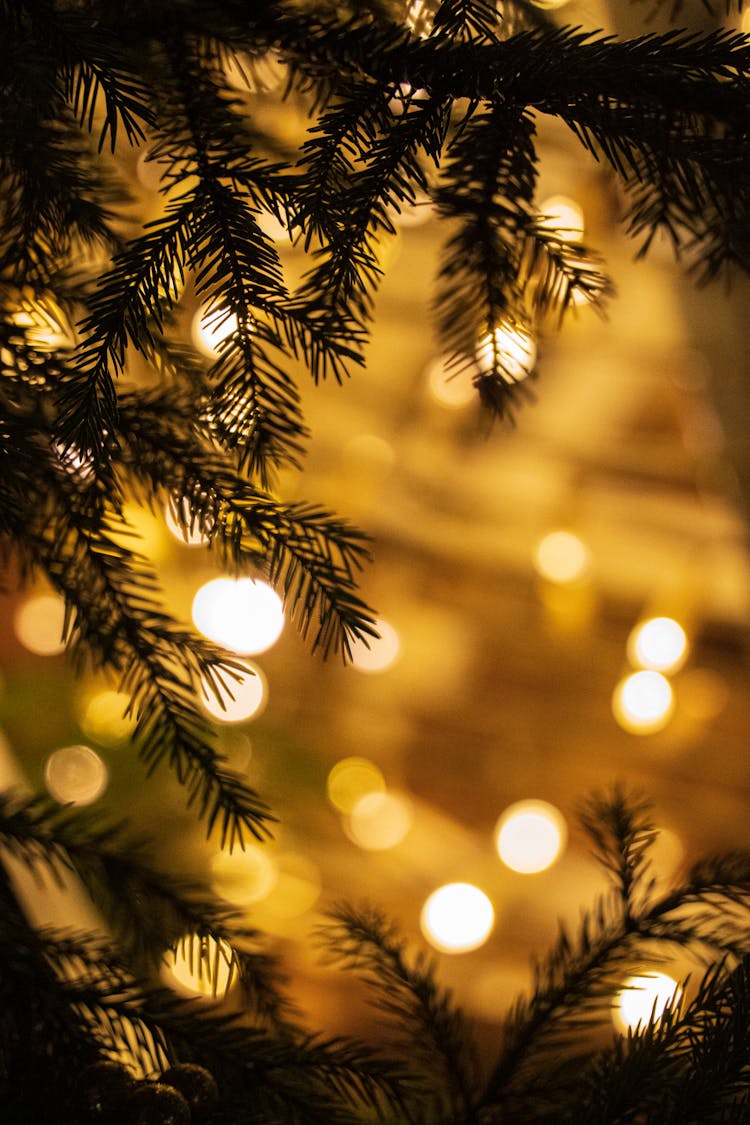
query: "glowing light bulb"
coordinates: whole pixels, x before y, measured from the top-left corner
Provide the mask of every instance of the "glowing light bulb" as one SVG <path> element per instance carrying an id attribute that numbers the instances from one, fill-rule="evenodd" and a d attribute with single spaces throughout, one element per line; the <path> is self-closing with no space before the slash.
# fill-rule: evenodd
<path id="1" fill-rule="evenodd" d="M 540 206 L 540 217 L 538 221 L 538 227 L 551 232 L 568 242 L 577 242 L 583 238 L 584 230 L 584 217 L 582 209 L 575 200 L 563 195 L 554 195 L 545 200 Z"/>
<path id="2" fill-rule="evenodd" d="M 108 771 L 106 765 L 94 750 L 84 745 L 73 745 L 56 750 L 47 758 L 44 769 L 45 784 L 52 797 L 61 803 L 69 803 L 80 806 L 91 804 L 102 795 L 108 785 Z"/>
<path id="3" fill-rule="evenodd" d="M 386 786 L 382 772 L 374 763 L 365 758 L 353 756 L 342 759 L 333 766 L 328 775 L 326 788 L 329 801 L 340 811 L 349 814 L 360 800 L 370 794 L 385 792 Z"/>
<path id="4" fill-rule="evenodd" d="M 667 1006 L 679 1002 L 683 991 L 676 981 L 665 973 L 655 972 L 630 977 L 618 995 L 617 1004 L 613 1014 L 616 1022 L 622 1030 L 630 1029 L 635 1031 L 649 1024 L 658 1022 Z"/>
<path id="5" fill-rule="evenodd" d="M 578 582 L 589 575 L 592 565 L 591 554 L 585 543 L 573 533 L 565 530 L 557 530 L 546 535 L 538 544 L 535 551 L 534 560 L 535 567 L 540 575 L 550 581 L 561 585 Z"/>
<path id="6" fill-rule="evenodd" d="M 396 846 L 403 841 L 411 828 L 413 817 L 411 802 L 404 796 L 394 793 L 372 792 L 358 799 L 345 825 L 346 833 L 353 842 L 365 850 L 386 850 Z"/>
<path id="7" fill-rule="evenodd" d="M 527 378 L 533 369 L 536 361 L 537 351 L 535 342 L 531 335 L 521 328 L 508 324 L 502 324 L 494 329 L 494 333 L 486 335 L 479 343 L 476 354 L 477 363 L 480 373 L 487 373 L 492 370 L 494 354 L 499 353 L 501 369 L 506 378 L 512 382 L 520 382 Z"/>
<path id="8" fill-rule="evenodd" d="M 248 843 L 243 851 L 219 852 L 211 862 L 212 885 L 215 892 L 225 900 L 238 906 L 249 906 L 261 901 L 271 893 L 277 881 L 278 875 L 276 868 L 266 849 Z"/>
<path id="9" fill-rule="evenodd" d="M 255 654 L 268 650 L 278 639 L 284 626 L 284 616 L 281 598 L 268 583 L 248 578 L 232 579 L 224 577 L 209 581 L 200 587 L 193 600 L 192 615 L 194 624 L 203 635 L 230 650 L 242 654 Z"/>
<path id="10" fill-rule="evenodd" d="M 82 730 L 88 737 L 104 746 L 117 747 L 128 741 L 135 729 L 136 723 L 135 717 L 127 712 L 131 702 L 129 694 L 109 690 L 105 690 L 96 693 L 88 699 L 79 721 Z"/>
<path id="11" fill-rule="evenodd" d="M 450 953 L 463 953 L 479 948 L 488 938 L 494 923 L 494 911 L 491 901 L 485 893 L 472 884 L 459 882 L 444 885 L 430 895 L 423 907 L 420 920 L 422 931 L 427 940 L 440 951 Z"/>
<path id="12" fill-rule="evenodd" d="M 211 689 L 205 679 L 201 682 L 200 701 L 206 711 L 218 722 L 227 724 L 244 722 L 259 716 L 267 703 L 267 682 L 265 676 L 257 666 L 247 663 L 239 678 L 226 676 L 226 686 L 219 688 L 218 695 Z"/>
<path id="13" fill-rule="evenodd" d="M 452 371 L 447 362 L 447 357 L 440 357 L 429 366 L 426 373 L 428 388 L 432 397 L 443 406 L 454 409 L 460 409 L 477 400 L 477 392 L 474 382 L 474 371 L 470 368 L 458 368 Z"/>
<path id="14" fill-rule="evenodd" d="M 673 672 L 680 668 L 687 657 L 688 645 L 686 633 L 678 622 L 668 617 L 655 617 L 639 624 L 630 635 L 628 642 L 628 654 L 632 663 L 648 669 L 660 672 Z"/>
<path id="15" fill-rule="evenodd" d="M 495 830 L 495 842 L 499 856 L 508 867 L 517 872 L 527 874 L 538 873 L 548 868 L 557 860 L 563 849 L 567 838 L 567 827 L 563 816 L 553 805 L 537 800 L 525 800 L 509 806 L 500 817 Z"/>
<path id="16" fill-rule="evenodd" d="M 400 641 L 396 630 L 387 622 L 381 619 L 377 619 L 375 624 L 379 637 L 369 638 L 367 642 L 363 640 L 355 640 L 351 646 L 352 665 L 359 671 L 367 674 L 383 672 L 392 666 L 398 658 L 400 651 Z"/>
<path id="17" fill-rule="evenodd" d="M 195 315 L 192 326 L 192 338 L 197 348 L 210 358 L 216 358 L 221 349 L 221 343 L 238 331 L 238 321 L 235 313 L 226 308 L 206 306 L 202 306 Z"/>
<path id="18" fill-rule="evenodd" d="M 412 113 L 424 107 L 430 96 L 427 90 L 416 88 L 407 82 L 397 85 L 388 103 L 389 111 L 395 116 L 401 116 L 405 114 Z"/>
<path id="19" fill-rule="evenodd" d="M 613 712 L 619 725 L 629 732 L 637 734 L 646 734 L 653 733 L 664 728 L 671 718 L 674 708 L 674 698 L 671 686 L 664 676 L 657 672 L 647 670 L 634 673 L 621 680 L 614 692 L 612 703 Z"/>
<path id="20" fill-rule="evenodd" d="M 63 630 L 65 611 L 65 602 L 55 595 L 42 595 L 29 598 L 16 609 L 13 619 L 13 626 L 16 637 L 25 648 L 36 655 L 50 656 L 64 652 Z"/>
<path id="21" fill-rule="evenodd" d="M 178 990 L 193 995 L 221 999 L 225 996 L 233 977 L 234 952 L 228 941 L 211 937 L 201 939 L 196 936 L 186 936 L 165 956 L 165 967 L 171 983 L 177 985 Z"/>
<path id="22" fill-rule="evenodd" d="M 205 546 L 209 541 L 208 537 L 200 530 L 197 521 L 193 520 L 189 505 L 184 497 L 178 497 L 170 500 L 165 509 L 165 522 L 168 529 L 175 539 L 183 545 L 191 547 Z"/>

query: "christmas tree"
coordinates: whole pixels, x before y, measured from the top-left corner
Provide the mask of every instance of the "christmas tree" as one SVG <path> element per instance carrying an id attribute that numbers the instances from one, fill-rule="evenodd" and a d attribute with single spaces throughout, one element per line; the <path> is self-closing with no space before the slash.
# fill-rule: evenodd
<path id="1" fill-rule="evenodd" d="M 469 378 L 489 418 L 520 409 L 534 375 L 529 341 L 583 303 L 603 312 L 614 290 L 598 253 L 539 209 L 537 122 L 546 117 L 565 124 L 584 150 L 617 178 L 625 201 L 624 225 L 642 255 L 664 237 L 699 285 L 748 269 L 750 38 L 719 28 L 719 17 L 743 5 L 703 6 L 717 30 L 681 31 L 682 4 L 654 4 L 676 29 L 622 40 L 562 23 L 551 5 L 528 0 L 334 3 L 165 0 L 161 3 L 16 0 L 0 5 L 4 46 L 0 523 L 10 583 L 41 575 L 65 602 L 64 640 L 73 669 L 103 671 L 126 701 L 126 734 L 148 777 L 159 767 L 172 772 L 191 811 L 227 852 L 272 834 L 274 813 L 220 749 L 208 707 L 226 707 L 253 673 L 234 653 L 184 627 L 165 610 L 154 566 L 133 546 L 128 504 L 134 499 L 171 514 L 184 537 L 201 536 L 226 571 L 267 578 L 311 651 L 345 660 L 378 629 L 357 582 L 370 546 L 354 525 L 322 505 L 281 499 L 277 480 L 300 466 L 307 436 L 302 387 L 355 375 L 376 326 L 382 248 L 403 210 L 430 206 L 445 232 L 435 290 L 435 320 L 450 375 Z M 642 800 L 617 788 L 584 804 L 580 819 L 610 879 L 610 890 L 538 965 L 532 994 L 514 1005 L 489 1069 L 479 1064 L 470 1028 L 427 960 L 412 953 L 377 907 L 342 906 L 328 919 L 323 942 L 334 959 L 361 972 L 393 1026 L 392 1039 L 379 1047 L 306 1030 L 284 988 L 282 970 L 261 939 L 200 884 L 164 871 L 127 825 L 11 787 L 2 797 L 0 1083 L 8 1122 L 179 1122 L 482 1121 L 740 1121 L 747 1112 L 749 857 L 740 852 L 699 863 L 666 892 L 651 877 L 652 820 Z M 675 946 L 707 964 L 697 985 L 615 1041 L 603 1031 L 624 966 L 654 967 Z M 85 889 L 106 922 L 106 934 L 34 926 L 18 885 L 21 870 Z M 160 983 L 159 969 L 168 950 L 183 956 L 217 994 L 220 978 L 235 978 L 243 1004 L 237 1012 L 185 1000 Z M 292 283 L 270 230 L 272 221 L 307 255 L 304 273 Z M 185 339 L 185 296 L 202 309 L 205 351 Z M 133 189 L 135 166 L 157 186 L 159 206 L 146 216 Z M 280 126 L 280 107 L 292 105 L 307 120 L 301 137 Z"/>

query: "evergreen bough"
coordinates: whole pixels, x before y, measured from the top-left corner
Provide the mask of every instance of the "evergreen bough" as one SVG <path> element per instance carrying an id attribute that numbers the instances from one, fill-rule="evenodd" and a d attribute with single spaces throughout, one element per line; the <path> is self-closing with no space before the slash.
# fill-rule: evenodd
<path id="1" fill-rule="evenodd" d="M 285 503 L 273 490 L 279 470 L 300 465 L 306 437 L 298 379 L 343 381 L 363 360 L 380 272 L 377 244 L 394 231 L 397 212 L 429 200 L 446 231 L 435 295 L 436 328 L 455 371 L 468 370 L 489 413 L 511 414 L 523 389 L 498 328 L 535 332 L 560 322 L 579 299 L 603 311 L 613 289 L 597 252 L 549 228 L 536 205 L 538 119 L 556 117 L 622 185 L 625 225 L 642 254 L 662 234 L 699 284 L 750 266 L 750 39 L 733 31 L 649 33 L 629 41 L 562 25 L 527 0 L 446 0 L 427 3 L 246 0 L 1 0 L 0 229 L 0 539 L 22 578 L 42 573 L 67 602 L 66 644 L 76 668 L 107 669 L 131 700 L 135 744 L 148 772 L 165 763 L 185 787 L 187 802 L 227 848 L 270 833 L 271 810 L 217 752 L 195 685 L 219 694 L 241 671 L 233 658 L 169 618 L 148 560 L 122 544 L 129 496 L 172 509 L 186 531 L 199 529 L 225 568 L 267 575 L 311 649 L 348 658 L 353 641 L 374 636 L 374 615 L 357 593 L 357 574 L 369 555 L 366 539 L 343 519 L 313 503 Z M 304 1032 L 259 934 L 244 928 L 202 888 L 160 871 L 125 826 L 13 792 L 0 796 L 0 843 L 8 856 L 60 880 L 75 872 L 105 917 L 111 936 L 41 931 L 30 926 L 6 874 L 0 880 L 0 1105 L 9 1123 L 109 1120 L 168 1120 L 325 1123 L 369 1120 L 479 1123 L 510 1122 L 741 1121 L 749 1118 L 750 857 L 738 854 L 699 863 L 675 889 L 657 894 L 647 864 L 653 830 L 642 802 L 617 790 L 590 800 L 581 819 L 611 877 L 612 890 L 538 966 L 532 993 L 509 1011 L 496 1064 L 488 1075 L 477 1063 L 470 1028 L 422 956 L 414 958 L 378 909 L 341 907 L 325 929 L 328 952 L 364 974 L 399 1036 L 392 1050 Z M 675 946 L 709 964 L 687 995 L 639 1032 L 613 1039 L 601 1030 L 626 966 L 655 964 Z M 154 984 L 165 949 L 181 944 L 214 982 L 223 956 L 242 989 L 244 1012 L 236 1018 L 183 1000 Z M 284 97 L 307 109 L 311 127 L 297 152 L 254 110 L 267 60 L 282 74 Z M 210 364 L 182 339 L 179 306 L 184 284 L 230 331 Z M 142 151 L 160 179 L 161 213 L 141 226 L 121 169 Z M 280 221 L 310 261 L 300 285 L 291 290 L 264 218 Z M 181 1107 L 179 1068 L 196 1063 L 218 1084 L 218 1099 Z M 102 1066 L 126 1045 L 146 1078 L 173 1077 L 172 1094 Z M 246 74 L 246 90 L 228 81 L 228 66 Z M 658 3 L 676 23 L 684 5 Z"/>

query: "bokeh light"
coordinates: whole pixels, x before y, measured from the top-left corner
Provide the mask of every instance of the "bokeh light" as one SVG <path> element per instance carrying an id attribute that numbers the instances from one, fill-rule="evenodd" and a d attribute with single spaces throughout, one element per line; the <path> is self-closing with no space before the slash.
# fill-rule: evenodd
<path id="1" fill-rule="evenodd" d="M 225 939 L 203 938 L 186 936 L 165 956 L 165 970 L 170 983 L 180 991 L 195 996 L 211 997 L 220 1000 L 225 996 L 232 979 L 234 954 L 231 945 Z"/>
<path id="2" fill-rule="evenodd" d="M 221 344 L 238 330 L 238 321 L 236 315 L 227 308 L 202 306 L 196 313 L 193 319 L 191 332 L 195 346 L 209 358 L 216 359 L 221 349 Z"/>
<path id="3" fill-rule="evenodd" d="M 239 907 L 249 906 L 263 900 L 274 890 L 278 877 L 277 869 L 266 848 L 252 844 L 246 844 L 243 851 L 221 852 L 214 857 L 211 863 L 211 883 L 216 894 L 230 903 Z"/>
<path id="4" fill-rule="evenodd" d="M 369 674 L 383 672 L 392 666 L 398 658 L 400 651 L 400 639 L 395 629 L 388 622 L 378 618 L 374 624 L 379 636 L 368 638 L 367 643 L 363 640 L 356 640 L 351 644 L 352 664 L 358 671 Z"/>
<path id="5" fill-rule="evenodd" d="M 563 585 L 582 581 L 590 574 L 592 567 L 591 553 L 585 543 L 574 533 L 562 529 L 551 532 L 543 537 L 536 546 L 534 557 L 534 565 L 540 575 L 549 581 Z"/>
<path id="6" fill-rule="evenodd" d="M 201 683 L 200 701 L 205 710 L 215 721 L 228 724 L 245 722 L 258 717 L 266 706 L 268 694 L 267 681 L 261 670 L 255 665 L 245 661 L 241 671 L 225 676 L 225 686 L 219 686 L 218 696 L 204 679 Z"/>
<path id="7" fill-rule="evenodd" d="M 639 623 L 631 633 L 628 642 L 628 653 L 631 663 L 640 667 L 664 673 L 677 671 L 685 661 L 688 649 L 688 643 L 685 631 L 677 621 L 670 617 L 660 616 Z"/>
<path id="8" fill-rule="evenodd" d="M 674 695 L 668 680 L 661 673 L 649 670 L 632 673 L 619 682 L 613 695 L 612 704 L 613 713 L 619 725 L 628 732 L 636 734 L 649 734 L 663 729 L 671 719 L 674 709 Z"/>
<path id="9" fill-rule="evenodd" d="M 622 990 L 618 993 L 616 1005 L 613 1014 L 616 1025 L 624 1031 L 629 1029 L 635 1031 L 659 1020 L 667 1006 L 679 1001 L 682 991 L 677 982 L 669 975 L 659 972 L 652 972 L 633 976 L 626 981 Z"/>
<path id="10" fill-rule="evenodd" d="M 539 216 L 538 225 L 544 230 L 552 233 L 568 242 L 579 242 L 583 237 L 585 227 L 583 211 L 579 204 L 575 200 L 563 195 L 554 195 L 544 200 L 539 207 Z"/>
<path id="11" fill-rule="evenodd" d="M 326 788 L 328 798 L 332 805 L 341 812 L 349 814 L 361 799 L 371 794 L 385 793 L 386 785 L 382 772 L 375 764 L 366 758 L 353 756 L 342 759 L 333 766 L 328 775 Z"/>
<path id="12" fill-rule="evenodd" d="M 295 851 L 275 853 L 274 860 L 277 877 L 273 889 L 255 909 L 262 912 L 259 916 L 264 925 L 279 926 L 283 930 L 286 923 L 299 918 L 310 910 L 318 900 L 322 887 L 322 880 L 318 868 L 307 856 Z"/>
<path id="13" fill-rule="evenodd" d="M 44 778 L 46 787 L 51 796 L 61 803 L 69 803 L 82 806 L 90 804 L 99 798 L 105 791 L 108 783 L 108 771 L 104 762 L 94 750 L 84 745 L 73 745 L 57 749 L 47 757 L 44 768 Z"/>
<path id="14" fill-rule="evenodd" d="M 448 363 L 448 357 L 442 355 L 429 365 L 426 374 L 428 390 L 433 399 L 444 407 L 457 410 L 477 401 L 477 390 L 474 384 L 474 372 L 471 367 L 453 368 Z"/>
<path id="15" fill-rule="evenodd" d="M 65 613 L 65 602 L 55 595 L 39 595 L 28 598 L 17 607 L 13 617 L 13 629 L 18 640 L 26 649 L 36 655 L 50 656 L 64 652 L 65 645 L 62 639 Z"/>
<path id="16" fill-rule="evenodd" d="M 555 806 L 541 800 L 524 800 L 513 804 L 506 809 L 498 821 L 495 831 L 495 843 L 498 854 L 505 865 L 517 872 L 525 874 L 538 873 L 550 867 L 559 858 L 567 839 L 567 826 L 564 818 Z"/>
<path id="17" fill-rule="evenodd" d="M 494 909 L 488 896 L 476 886 L 462 881 L 441 886 L 426 899 L 421 913 L 420 922 L 424 937 L 438 950 L 448 953 L 464 953 L 479 948 L 488 938 L 494 923 Z"/>
<path id="18" fill-rule="evenodd" d="M 234 579 L 223 577 L 209 581 L 200 587 L 193 600 L 192 615 L 195 626 L 203 635 L 230 650 L 242 654 L 255 654 L 268 650 L 278 639 L 285 623 L 282 600 L 272 587 L 265 582 L 248 578 Z"/>
<path id="19" fill-rule="evenodd" d="M 192 547 L 204 546 L 209 542 L 208 537 L 201 531 L 198 520 L 194 520 L 186 499 L 182 498 L 172 498 L 165 507 L 164 517 L 167 528 L 175 539 L 182 545 Z"/>
<path id="20" fill-rule="evenodd" d="M 357 801 L 345 823 L 345 832 L 355 844 L 366 850 L 379 851 L 395 847 L 405 839 L 411 827 L 413 819 L 413 811 L 411 803 L 405 795 L 391 792 L 370 792 Z"/>
<path id="21" fill-rule="evenodd" d="M 125 693 L 109 690 L 103 690 L 87 697 L 79 721 L 80 727 L 87 737 L 106 747 L 119 747 L 130 739 L 135 729 L 136 721 L 134 715 L 126 713 L 130 704 L 130 696 Z"/>
<path id="22" fill-rule="evenodd" d="M 509 324 L 503 324 L 495 328 L 494 333 L 483 338 L 477 347 L 476 360 L 480 374 L 492 371 L 494 352 L 499 353 L 501 368 L 505 377 L 513 382 L 520 382 L 527 378 L 532 371 L 536 362 L 537 352 L 535 341 L 531 335 L 523 329 Z"/>

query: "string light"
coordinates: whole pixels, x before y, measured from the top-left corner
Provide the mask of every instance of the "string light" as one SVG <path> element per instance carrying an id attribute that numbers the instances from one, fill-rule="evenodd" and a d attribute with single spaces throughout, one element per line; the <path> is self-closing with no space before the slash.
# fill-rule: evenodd
<path id="1" fill-rule="evenodd" d="M 222 577 L 210 581 L 201 586 L 195 595 L 192 606 L 192 617 L 196 628 L 208 638 L 236 653 L 251 655 L 266 651 L 278 640 L 284 625 L 283 604 L 278 594 L 265 582 L 248 578 L 234 579 Z"/>
<path id="2" fill-rule="evenodd" d="M 591 554 L 587 546 L 578 536 L 567 530 L 556 530 L 544 536 L 537 545 L 534 555 L 534 565 L 540 575 L 549 581 L 563 585 L 579 582 L 588 576 L 592 568 Z"/>
<path id="3" fill-rule="evenodd" d="M 527 378 L 533 369 L 536 361 L 537 351 L 533 337 L 522 328 L 505 323 L 496 327 L 493 333 L 485 336 L 479 343 L 476 354 L 477 363 L 480 373 L 492 372 L 495 355 L 499 355 L 500 363 L 503 375 L 512 382 L 520 382 Z"/>
<path id="4" fill-rule="evenodd" d="M 18 640 L 26 649 L 36 655 L 47 656 L 56 655 L 64 651 L 63 631 L 65 615 L 65 604 L 62 598 L 52 595 L 38 595 L 25 600 L 16 610 L 13 617 L 13 629 Z"/>
<path id="5" fill-rule="evenodd" d="M 106 765 L 94 750 L 84 745 L 73 745 L 56 750 L 48 756 L 44 769 L 45 784 L 52 797 L 59 802 L 82 806 L 90 804 L 99 798 L 106 789 L 108 782 L 108 771 Z"/>
<path id="6" fill-rule="evenodd" d="M 631 733 L 643 735 L 653 733 L 664 728 L 672 716 L 674 708 L 674 699 L 673 692 L 668 680 L 659 672 L 648 670 L 632 673 L 619 682 L 613 695 L 612 704 L 613 713 L 620 726 Z"/>
<path id="7" fill-rule="evenodd" d="M 328 775 L 326 786 L 328 798 L 332 805 L 342 813 L 349 814 L 361 799 L 371 794 L 384 793 L 386 788 L 385 780 L 381 771 L 374 763 L 363 757 L 352 756 L 342 759 L 333 766 Z"/>
<path id="8" fill-rule="evenodd" d="M 538 800 L 525 800 L 509 806 L 498 820 L 495 831 L 495 843 L 498 854 L 505 865 L 517 872 L 525 874 L 537 873 L 547 869 L 558 859 L 565 845 L 567 834 L 566 822 L 559 810 L 549 803 Z"/>
<path id="9" fill-rule="evenodd" d="M 427 940 L 438 950 L 448 953 L 464 953 L 479 948 L 487 939 L 494 924 L 494 909 L 488 896 L 475 885 L 458 882 L 444 885 L 430 895 L 423 907 L 420 919 L 422 931 Z"/>
<path id="10" fill-rule="evenodd" d="M 355 640 L 351 646 L 351 658 L 353 667 L 359 671 L 368 674 L 383 672 L 392 666 L 398 658 L 400 651 L 400 641 L 397 632 L 388 622 L 380 618 L 375 621 L 375 628 L 380 636 L 367 638 L 367 643 L 363 640 Z"/>
<path id="11" fill-rule="evenodd" d="M 683 991 L 676 981 L 668 975 L 660 972 L 631 976 L 618 994 L 616 1006 L 613 1013 L 616 1024 L 623 1030 L 637 1031 L 651 1024 L 658 1023 L 666 1008 L 679 1002 Z"/>
<path id="12" fill-rule="evenodd" d="M 584 230 L 584 217 L 582 209 L 576 201 L 564 195 L 554 195 L 545 200 L 540 206 L 538 224 L 541 229 L 548 231 L 568 242 L 578 242 L 583 238 Z"/>
<path id="13" fill-rule="evenodd" d="M 266 706 L 268 690 L 266 678 L 258 667 L 249 663 L 245 663 L 241 672 L 234 672 L 232 677 L 227 676 L 226 686 L 219 686 L 216 693 L 204 678 L 201 682 L 200 701 L 204 708 L 212 718 L 218 722 L 226 724 L 245 722 L 258 717 Z"/>
<path id="14" fill-rule="evenodd" d="M 234 953 L 229 942 L 224 939 L 199 938 L 195 935 L 187 935 L 166 955 L 165 966 L 170 982 L 177 985 L 179 990 L 192 995 L 208 997 L 220 1000 L 225 996 L 233 976 Z"/>
<path id="15" fill-rule="evenodd" d="M 210 540 L 201 530 L 197 522 L 193 517 L 187 499 L 183 497 L 172 497 L 165 508 L 165 522 L 168 529 L 175 539 L 184 546 L 193 547 L 206 546 Z"/>
<path id="16" fill-rule="evenodd" d="M 632 664 L 663 673 L 676 672 L 683 664 L 687 656 L 688 644 L 685 631 L 677 621 L 669 617 L 655 617 L 641 623 L 632 631 L 628 640 L 628 654 Z"/>
<path id="17" fill-rule="evenodd" d="M 192 325 L 192 338 L 197 348 L 210 358 L 216 358 L 220 352 L 221 344 L 238 330 L 238 322 L 236 314 L 226 308 L 204 305 L 195 314 Z"/>

